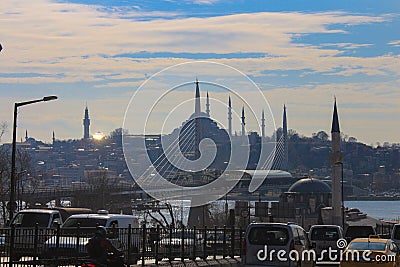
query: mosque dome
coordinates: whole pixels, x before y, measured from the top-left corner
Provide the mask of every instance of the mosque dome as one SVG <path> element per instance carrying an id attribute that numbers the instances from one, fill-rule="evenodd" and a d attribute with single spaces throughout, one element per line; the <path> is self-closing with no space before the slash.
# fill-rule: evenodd
<path id="1" fill-rule="evenodd" d="M 331 193 L 331 189 L 329 185 L 322 181 L 317 179 L 311 178 L 306 178 L 299 180 L 292 184 L 288 191 L 288 192 L 293 193 Z"/>

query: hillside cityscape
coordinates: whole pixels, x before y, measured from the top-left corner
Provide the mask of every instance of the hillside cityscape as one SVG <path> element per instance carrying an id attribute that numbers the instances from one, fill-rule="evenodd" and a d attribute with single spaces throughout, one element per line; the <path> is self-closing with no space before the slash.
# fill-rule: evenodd
<path id="1" fill-rule="evenodd" d="M 58 140 L 53 132 L 53 143 L 45 143 L 30 136 L 28 129 L 24 139 L 17 143 L 17 169 L 18 189 L 26 192 L 39 190 L 45 188 L 71 188 L 88 185 L 108 184 L 126 186 L 134 185 L 134 180 L 127 167 L 123 153 L 122 142 L 123 129 L 119 128 L 106 135 L 94 136 L 89 134 L 89 121 L 88 108 L 85 108 L 84 119 L 84 134 L 82 139 Z M 375 197 L 400 198 L 400 144 L 393 144 L 385 143 L 374 146 L 361 143 L 354 137 L 341 134 L 341 144 L 344 157 L 343 172 L 343 178 L 345 185 L 345 197 Z M 273 164 L 273 169 L 279 169 L 290 172 L 294 179 L 287 183 L 287 188 L 296 180 L 310 176 L 326 181 L 330 180 L 331 171 L 328 154 L 330 150 L 331 142 L 328 134 L 323 131 L 319 131 L 310 136 L 305 136 L 291 128 L 287 131 L 288 163 L 287 168 L 281 164 Z M 11 144 L 5 143 L 0 146 L 1 196 L 6 196 L 9 189 L 7 181 L 9 179 Z M 261 137 L 259 133 L 253 132 L 247 133 L 254 148 L 261 142 L 273 142 L 281 137 L 283 129 L 279 127 L 274 136 Z M 251 164 L 247 166 L 249 170 L 254 169 Z M 7 198 L 0 200 L 5 203 Z M 130 136 L 128 132 L 123 134 Z"/>

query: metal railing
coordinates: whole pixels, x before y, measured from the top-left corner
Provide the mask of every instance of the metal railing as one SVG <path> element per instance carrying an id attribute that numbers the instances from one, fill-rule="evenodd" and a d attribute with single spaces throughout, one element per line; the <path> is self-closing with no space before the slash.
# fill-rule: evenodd
<path id="1" fill-rule="evenodd" d="M 193 260 L 211 258 L 221 258 L 241 256 L 241 247 L 244 230 L 224 227 L 220 228 L 163 228 L 159 226 L 149 228 L 145 226 L 141 228 L 108 228 L 108 238 L 114 246 L 124 252 L 124 260 L 129 264 L 139 264 L 144 265 L 146 260 L 153 260 L 155 264 L 162 260 L 170 260 L 179 259 L 183 262 L 186 258 Z M 36 227 L 22 228 L 16 227 L 0 229 L 0 266 L 10 266 L 18 264 L 18 266 L 27 266 L 50 265 L 54 266 L 73 265 L 78 266 L 88 258 L 86 247 L 88 240 L 94 235 L 95 229 L 82 227 L 68 229 L 59 227 L 52 229 Z"/>

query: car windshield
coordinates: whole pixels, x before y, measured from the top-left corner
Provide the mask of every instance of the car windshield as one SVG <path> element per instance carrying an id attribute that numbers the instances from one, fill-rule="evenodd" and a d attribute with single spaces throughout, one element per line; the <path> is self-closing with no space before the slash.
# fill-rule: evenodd
<path id="1" fill-rule="evenodd" d="M 289 234 L 287 229 L 283 227 L 274 227 L 259 226 L 255 227 L 251 227 L 248 238 L 250 244 L 259 245 L 271 245 L 282 246 L 287 244 L 289 240 Z"/>
<path id="2" fill-rule="evenodd" d="M 215 240 L 215 239 L 219 240 L 223 240 L 224 238 L 224 234 L 223 232 L 219 232 L 215 233 L 216 232 L 210 232 L 212 233 L 207 233 L 207 240 Z M 228 235 L 225 235 L 225 239 L 227 239 Z"/>
<path id="3" fill-rule="evenodd" d="M 164 238 L 176 238 L 174 239 L 182 238 L 182 232 L 180 231 L 175 231 L 171 233 L 165 235 Z M 184 231 L 183 234 L 184 239 L 194 239 L 194 232 L 192 231 Z"/>
<path id="4" fill-rule="evenodd" d="M 23 212 L 25 213 L 21 213 L 17 214 L 12 223 L 14 225 L 18 227 L 35 227 L 36 223 L 40 227 L 47 227 L 50 219 L 50 214 L 46 213 L 45 213 Z"/>
<path id="5" fill-rule="evenodd" d="M 68 218 L 66 222 L 64 223 L 62 227 L 64 228 L 71 227 L 80 227 L 88 227 L 105 226 L 107 220 L 106 219 L 92 218 Z"/>
<path id="6" fill-rule="evenodd" d="M 400 239 L 400 226 L 396 226 L 394 230 L 394 233 L 393 238 L 396 239 Z"/>
<path id="7" fill-rule="evenodd" d="M 347 231 L 346 232 L 346 237 L 362 237 L 366 238 L 370 236 L 368 235 L 373 235 L 374 233 L 373 228 L 368 226 L 357 226 L 355 227 L 348 227 Z"/>
<path id="8" fill-rule="evenodd" d="M 376 242 L 351 242 L 348 249 L 355 250 L 363 250 L 380 251 L 384 251 L 386 247 L 386 243 Z"/>
<path id="9" fill-rule="evenodd" d="M 313 228 L 311 231 L 311 240 L 317 240 L 330 241 L 334 241 L 338 240 L 339 236 L 338 230 L 337 228 L 333 228 L 324 227 L 320 228 Z"/>

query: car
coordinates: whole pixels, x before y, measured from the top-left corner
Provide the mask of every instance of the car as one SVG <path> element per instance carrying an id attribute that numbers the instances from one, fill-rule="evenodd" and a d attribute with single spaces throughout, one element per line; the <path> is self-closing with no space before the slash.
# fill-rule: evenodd
<path id="1" fill-rule="evenodd" d="M 368 238 L 356 238 L 351 241 L 347 247 L 343 252 L 342 257 L 340 264 L 341 267 L 359 267 L 366 266 L 391 267 L 400 267 L 400 258 L 399 249 L 395 243 L 391 239 L 387 239 L 381 238 L 377 235 L 373 235 Z"/>
<path id="2" fill-rule="evenodd" d="M 232 247 L 231 231 L 227 230 L 223 230 L 217 229 L 219 230 L 211 230 L 207 232 L 206 236 L 206 240 L 207 248 L 209 251 L 209 255 L 226 255 L 230 254 Z"/>
<path id="3" fill-rule="evenodd" d="M 87 255 L 86 245 L 91 237 L 93 237 L 96 230 L 96 226 L 104 226 L 107 230 L 107 237 L 115 247 L 121 250 L 126 254 L 128 253 L 128 227 L 131 226 L 132 235 L 130 239 L 130 263 L 136 263 L 139 257 L 140 235 L 138 227 L 138 218 L 132 215 L 114 214 L 110 214 L 106 211 L 102 210 L 97 213 L 72 215 L 61 225 L 59 235 L 52 236 L 45 242 L 42 249 L 41 258 L 46 260 L 55 258 L 82 257 L 88 256 Z M 124 258 L 128 259 L 127 254 Z"/>
<path id="4" fill-rule="evenodd" d="M 306 232 L 301 226 L 293 223 L 252 223 L 247 226 L 243 247 L 243 266 L 250 266 L 256 265 L 267 266 L 304 266 L 315 266 L 315 253 L 312 248 Z M 305 257 L 301 257 L 304 253 Z"/>
<path id="5" fill-rule="evenodd" d="M 316 253 L 317 257 L 317 262 L 338 262 L 339 260 L 340 253 L 335 253 L 336 257 L 330 256 L 328 252 L 329 249 L 338 251 L 340 249 L 337 245 L 338 240 L 344 238 L 342 227 L 335 225 L 312 225 L 309 231 L 309 239 Z"/>
<path id="6" fill-rule="evenodd" d="M 391 234 L 391 239 L 396 243 L 399 248 L 400 246 L 400 224 L 395 224 L 393 227 Z"/>
<path id="7" fill-rule="evenodd" d="M 167 258 L 172 261 L 175 258 L 188 258 L 193 260 L 199 257 L 203 259 L 207 258 L 209 249 L 205 243 L 204 239 L 202 234 L 198 232 L 195 233 L 193 229 L 171 229 L 169 232 L 162 235 L 160 240 L 156 241 L 158 245 L 158 252 L 156 256 L 158 260 L 162 260 L 163 258 Z"/>
<path id="8" fill-rule="evenodd" d="M 37 251 L 41 251 L 41 249 L 48 236 L 52 234 L 56 227 L 72 214 L 75 214 L 85 212 L 91 212 L 91 210 L 86 208 L 38 208 L 36 209 L 27 209 L 17 212 L 11 221 L 9 225 L 11 228 L 15 228 L 15 233 L 13 243 L 10 239 L 11 235 L 6 238 L 5 242 L 9 245 L 13 244 L 13 247 L 11 257 L 13 261 L 18 261 L 24 256 L 28 256 L 37 257 Z M 38 232 L 35 234 L 35 227 L 38 226 Z"/>
<path id="9" fill-rule="evenodd" d="M 376 232 L 374 227 L 369 225 L 351 225 L 347 227 L 345 233 L 345 239 L 346 239 L 348 243 L 355 238 L 367 238 L 371 235 L 376 235 Z"/>

